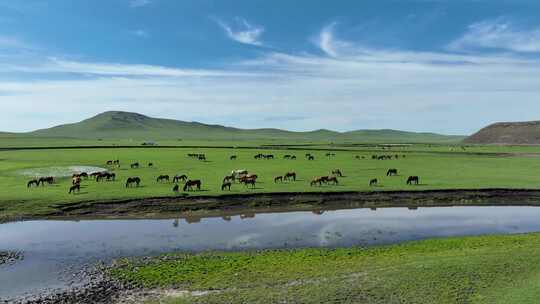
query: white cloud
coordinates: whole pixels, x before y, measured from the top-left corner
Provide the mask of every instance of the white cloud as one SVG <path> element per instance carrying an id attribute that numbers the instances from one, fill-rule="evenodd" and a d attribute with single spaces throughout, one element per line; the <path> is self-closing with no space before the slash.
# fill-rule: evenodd
<path id="1" fill-rule="evenodd" d="M 4 48 L 15 49 L 27 49 L 31 48 L 31 46 L 25 42 L 15 37 L 7 36 L 0 36 L 0 49 L 6 49 Z"/>
<path id="2" fill-rule="evenodd" d="M 244 19 L 240 18 L 235 18 L 234 27 L 218 19 L 217 22 L 223 29 L 229 38 L 240 43 L 259 46 L 263 44 L 259 39 L 263 32 L 264 32 L 264 28 L 261 26 L 253 25 L 249 23 Z"/>
<path id="3" fill-rule="evenodd" d="M 129 6 L 132 8 L 137 8 L 141 7 L 146 6 L 152 3 L 152 1 L 150 0 L 132 0 L 129 2 Z"/>
<path id="4" fill-rule="evenodd" d="M 131 34 L 138 37 L 145 38 L 147 38 L 151 35 L 148 32 L 148 31 L 141 29 L 136 29 L 138 30 L 134 30 L 130 31 Z"/>
<path id="5" fill-rule="evenodd" d="M 495 49 L 502 49 L 517 52 L 540 52 L 540 28 L 523 29 L 519 29 L 511 23 L 500 19 L 490 20 L 474 23 L 469 26 L 467 32 L 460 38 L 452 42 L 448 47 L 452 50 L 465 50 L 482 48 Z"/>
<path id="6" fill-rule="evenodd" d="M 59 59 L 45 59 L 38 64 L 27 64 L 0 57 L 0 102 L 5 119 L 0 120 L 0 130 L 28 130 L 65 122 L 65 116 L 75 121 L 106 110 L 129 110 L 155 116 L 223 124 L 246 128 L 275 127 L 297 130 L 306 130 L 322 128 L 345 130 L 364 128 L 388 128 L 456 133 L 470 133 L 490 122 L 501 120 L 520 120 L 535 119 L 540 109 L 537 98 L 540 94 L 540 60 L 509 55 L 466 55 L 431 52 L 376 50 L 336 39 L 332 33 L 325 41 L 325 55 L 268 53 L 255 60 L 229 63 L 225 68 L 207 69 L 190 69 L 140 64 L 124 64 L 100 62 L 87 62 Z M 26 120 L 20 113 L 40 113 Z M 275 120 L 275 117 L 298 117 L 294 119 Z M 13 78 L 21 73 L 30 77 Z"/>

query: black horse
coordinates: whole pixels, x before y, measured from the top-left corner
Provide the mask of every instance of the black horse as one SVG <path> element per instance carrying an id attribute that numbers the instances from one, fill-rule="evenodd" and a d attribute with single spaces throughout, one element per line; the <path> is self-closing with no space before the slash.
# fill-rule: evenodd
<path id="1" fill-rule="evenodd" d="M 376 186 L 378 183 L 378 179 L 374 178 L 376 179 L 371 179 L 369 183 L 369 186 Z"/>
<path id="2" fill-rule="evenodd" d="M 178 175 L 178 174 L 174 176 L 173 181 L 175 183 L 179 182 L 180 181 L 185 182 L 187 179 L 188 178 L 187 175 L 183 174 L 184 175 Z"/>
<path id="3" fill-rule="evenodd" d="M 169 182 L 169 175 L 161 175 L 157 177 L 156 182 L 161 182 L 165 181 Z"/>
<path id="4" fill-rule="evenodd" d="M 28 181 L 27 186 L 27 188 L 29 188 L 33 185 L 37 186 L 35 187 L 39 186 L 39 181 L 37 179 L 33 179 L 33 180 Z"/>
<path id="5" fill-rule="evenodd" d="M 227 188 L 230 192 L 231 188 L 231 182 L 224 182 L 221 187 L 222 192 L 223 191 Z"/>
<path id="6" fill-rule="evenodd" d="M 177 184 L 173 187 L 172 191 L 173 189 L 173 192 L 178 193 L 179 191 L 179 185 Z"/>
<path id="7" fill-rule="evenodd" d="M 418 185 L 419 183 L 419 177 L 417 176 L 409 176 L 406 183 L 408 184 L 406 185 L 414 185 L 412 184 Z"/>
<path id="8" fill-rule="evenodd" d="M 388 170 L 386 175 L 389 176 L 394 176 L 398 174 L 398 170 L 396 169 L 390 169 Z"/>
<path id="9" fill-rule="evenodd" d="M 133 163 L 129 166 L 133 169 L 138 168 L 139 168 L 140 164 L 137 162 Z"/>
<path id="10" fill-rule="evenodd" d="M 126 182 L 126 188 L 128 187 L 132 187 L 134 183 L 137 187 L 139 187 L 141 180 L 139 177 L 129 177 Z"/>

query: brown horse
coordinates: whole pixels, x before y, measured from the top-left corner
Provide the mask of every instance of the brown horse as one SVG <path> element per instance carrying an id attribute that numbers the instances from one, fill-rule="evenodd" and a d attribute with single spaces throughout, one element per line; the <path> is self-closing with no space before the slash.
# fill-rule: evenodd
<path id="1" fill-rule="evenodd" d="M 164 181 L 169 182 L 170 178 L 169 180 L 169 175 L 161 175 L 157 177 L 156 182 L 162 182 Z"/>
<path id="2" fill-rule="evenodd" d="M 310 182 L 310 186 L 313 186 L 317 184 L 320 186 L 322 185 L 322 181 L 323 182 L 321 177 L 317 177 L 315 178 Z"/>
<path id="3" fill-rule="evenodd" d="M 294 172 L 288 172 L 284 175 L 283 179 L 288 181 L 292 178 L 293 181 L 296 181 L 296 173 Z"/>
<path id="4" fill-rule="evenodd" d="M 414 185 L 412 184 L 418 185 L 419 183 L 419 177 L 417 176 L 409 176 L 406 183 L 408 184 L 406 185 Z"/>
<path id="5" fill-rule="evenodd" d="M 232 186 L 231 182 L 224 182 L 221 187 L 222 192 L 223 191 L 227 188 L 230 192 L 231 188 L 231 184 Z"/>
<path id="6" fill-rule="evenodd" d="M 54 183 L 54 177 L 50 176 L 48 177 L 43 177 L 39 178 L 38 182 L 38 186 L 40 184 L 43 186 L 45 186 L 45 183 L 52 184 Z"/>
<path id="7" fill-rule="evenodd" d="M 80 183 L 78 183 L 73 185 L 72 185 L 69 190 L 68 194 L 71 194 L 72 192 L 75 193 L 75 191 L 78 192 L 80 192 Z"/>
<path id="8" fill-rule="evenodd" d="M 374 178 L 376 179 L 371 179 L 369 183 L 369 186 L 376 186 L 378 183 L 378 179 Z"/>
<path id="9" fill-rule="evenodd" d="M 255 188 L 256 182 L 256 177 L 245 177 L 241 182 L 245 184 L 246 188 L 249 184 L 250 186 L 251 184 L 252 188 Z"/>
<path id="10" fill-rule="evenodd" d="M 175 175 L 173 179 L 173 182 L 176 183 L 180 181 L 184 182 L 188 179 L 187 175 L 183 174 L 184 175 Z"/>
<path id="11" fill-rule="evenodd" d="M 73 177 L 72 180 L 72 185 L 80 184 L 81 183 L 81 179 L 78 175 L 77 177 Z"/>
<path id="12" fill-rule="evenodd" d="M 199 180 L 187 180 L 183 188 L 183 191 L 186 191 L 193 190 L 194 185 L 199 191 L 201 188 L 201 181 Z"/>
<path id="13" fill-rule="evenodd" d="M 173 187 L 172 191 L 176 193 L 180 192 L 179 191 L 179 185 L 177 184 Z"/>
<path id="14" fill-rule="evenodd" d="M 274 183 L 277 183 L 279 180 L 279 182 L 283 182 L 283 176 L 278 176 L 274 178 Z"/>
<path id="15" fill-rule="evenodd" d="M 37 186 L 35 187 L 39 186 L 39 181 L 37 179 L 33 179 L 33 180 L 28 181 L 27 186 L 27 188 L 29 188 L 33 185 Z"/>
<path id="16" fill-rule="evenodd" d="M 129 177 L 126 182 L 126 188 L 128 187 L 132 187 L 134 183 L 137 187 L 139 187 L 141 180 L 139 177 Z"/>

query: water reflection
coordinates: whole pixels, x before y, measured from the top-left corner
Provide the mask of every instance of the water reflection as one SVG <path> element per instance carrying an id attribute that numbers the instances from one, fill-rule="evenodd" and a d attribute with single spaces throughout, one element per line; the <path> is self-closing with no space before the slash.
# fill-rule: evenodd
<path id="1" fill-rule="evenodd" d="M 454 207 L 420 208 L 410 206 L 406 208 L 381 208 L 338 210 L 318 210 L 303 212 L 261 213 L 239 211 L 208 217 L 180 214 L 171 219 L 159 220 L 92 220 L 70 221 L 32 221 L 0 224 L 0 250 L 24 251 L 26 257 L 23 261 L 11 266 L 0 266 L 0 295 L 5 297 L 22 294 L 31 291 L 38 292 L 45 287 L 64 287 L 72 278 L 70 274 L 88 263 L 124 256 L 156 254 L 171 251 L 234 250 L 267 248 L 365 246 L 393 243 L 426 238 L 494 233 L 518 233 L 540 231 L 540 207 Z"/>

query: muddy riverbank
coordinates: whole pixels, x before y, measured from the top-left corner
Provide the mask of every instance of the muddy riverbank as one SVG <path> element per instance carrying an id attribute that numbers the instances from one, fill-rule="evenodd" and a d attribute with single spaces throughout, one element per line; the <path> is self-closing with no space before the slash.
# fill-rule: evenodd
<path id="1" fill-rule="evenodd" d="M 247 214 L 254 212 L 262 213 L 266 212 L 318 211 L 353 208 L 368 208 L 401 207 L 417 208 L 421 207 L 506 205 L 511 206 L 540 206 L 540 190 L 526 189 L 452 189 L 450 190 L 397 191 L 343 192 L 270 193 L 211 196 L 191 196 L 147 198 L 105 202 L 89 201 L 54 206 L 57 210 L 48 214 L 7 220 L 8 221 L 30 219 L 77 219 L 100 218 L 159 218 L 168 217 L 173 214 L 184 218 Z"/>

